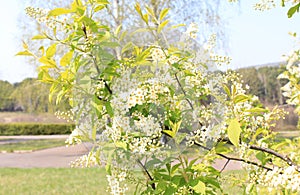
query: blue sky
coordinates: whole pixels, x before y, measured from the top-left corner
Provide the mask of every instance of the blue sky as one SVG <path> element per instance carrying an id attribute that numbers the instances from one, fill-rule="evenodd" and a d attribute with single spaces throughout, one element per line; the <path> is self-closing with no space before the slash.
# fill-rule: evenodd
<path id="1" fill-rule="evenodd" d="M 261 12 L 253 10 L 252 5 L 258 0 L 245 0 L 241 2 L 239 13 L 233 15 L 235 16 L 230 18 L 227 30 L 229 31 L 229 55 L 233 60 L 230 66 L 232 68 L 238 68 L 248 66 L 268 63 L 282 61 L 281 54 L 287 54 L 292 48 L 294 44 L 292 39 L 288 34 L 289 31 L 296 32 L 300 32 L 300 25 L 296 23 L 300 21 L 300 14 L 296 14 L 291 20 L 286 15 L 287 9 L 281 8 L 276 8 L 269 11 Z M 24 12 L 25 5 L 22 0 L 11 0 L 9 1 L 5 1 L 5 5 L 0 7 L 0 57 L 1 61 L 0 66 L 0 80 L 7 80 L 12 83 L 22 81 L 24 78 L 36 76 L 35 67 L 26 63 L 25 58 L 13 56 L 21 49 L 22 44 L 19 37 L 23 34 L 18 27 L 17 22 L 19 13 Z"/>

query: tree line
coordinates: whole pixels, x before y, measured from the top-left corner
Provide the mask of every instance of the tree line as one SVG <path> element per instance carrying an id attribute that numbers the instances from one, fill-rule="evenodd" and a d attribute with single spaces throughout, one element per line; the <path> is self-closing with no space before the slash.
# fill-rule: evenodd
<path id="1" fill-rule="evenodd" d="M 18 83 L 12 84 L 7 81 L 0 80 L 0 111 L 10 111 L 37 112 L 48 112 L 52 113 L 58 110 L 64 110 L 68 108 L 68 104 L 64 103 L 57 105 L 53 102 L 49 102 L 48 94 L 49 96 L 50 85 L 45 84 L 38 81 L 34 78 L 28 78 Z M 278 75 L 284 71 L 284 67 L 279 65 L 273 66 L 268 66 L 243 68 L 236 71 L 242 75 L 245 84 L 249 85 L 248 93 L 258 96 L 258 97 L 263 104 L 267 106 L 271 106 L 276 104 L 281 105 L 285 104 L 285 99 L 282 95 L 281 87 L 287 82 L 277 79 Z"/>
<path id="2" fill-rule="evenodd" d="M 21 82 L 13 84 L 9 83 L 8 81 L 4 81 L 0 80 L 0 112 L 6 111 L 8 112 L 19 111 L 31 113 L 53 113 L 58 110 L 65 110 L 68 108 L 68 104 L 63 102 L 63 103 L 59 105 L 55 105 L 55 103 L 49 101 L 49 95 L 50 85 L 43 83 L 39 82 L 36 78 L 26 78 Z"/>
<path id="3" fill-rule="evenodd" d="M 245 85 L 246 83 L 249 87 L 247 93 L 251 94 L 256 95 L 265 106 L 282 105 L 286 104 L 285 98 L 282 94 L 281 88 L 287 83 L 287 80 L 277 79 L 277 78 L 285 69 L 285 67 L 279 63 L 273 64 L 268 64 L 261 66 L 242 68 L 236 71 L 241 74 Z"/>

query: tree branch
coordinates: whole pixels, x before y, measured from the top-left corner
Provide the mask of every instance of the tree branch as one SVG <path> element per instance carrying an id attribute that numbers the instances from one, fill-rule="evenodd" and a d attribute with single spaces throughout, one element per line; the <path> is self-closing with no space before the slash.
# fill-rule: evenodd
<path id="1" fill-rule="evenodd" d="M 249 160 L 239 158 L 231 157 L 225 155 L 220 153 L 216 153 L 217 155 L 222 157 L 228 160 L 229 161 L 225 164 L 227 165 L 222 168 L 225 169 L 224 167 L 226 167 L 230 160 L 242 162 L 253 165 L 257 166 L 261 168 L 263 168 L 269 171 L 273 170 L 273 169 L 257 163 L 252 161 L 247 161 Z M 194 143 L 196 146 L 200 146 L 199 147 L 204 149 L 208 151 L 211 151 L 211 148 L 209 148 L 200 144 L 196 142 Z"/>
<path id="2" fill-rule="evenodd" d="M 191 102 L 186 96 L 187 96 L 185 90 L 184 90 L 182 85 L 181 84 L 177 75 L 177 73 L 175 73 L 175 78 L 181 90 L 186 98 L 185 98 L 188 103 L 193 111 L 194 109 L 194 108 Z"/>
<path id="3" fill-rule="evenodd" d="M 253 145 L 252 146 L 251 144 L 249 148 L 255 150 L 264 152 L 275 156 L 286 162 L 289 166 L 295 166 L 298 173 L 299 171 L 300 173 L 300 166 L 298 165 L 294 162 L 286 155 L 281 154 L 271 149 L 257 146 Z"/>
<path id="4" fill-rule="evenodd" d="M 154 180 L 147 169 L 138 158 L 137 160 L 136 160 L 143 170 L 149 179 L 149 180 L 153 181 Z M 152 183 L 151 186 L 154 191 L 156 189 L 155 184 L 156 183 Z"/>

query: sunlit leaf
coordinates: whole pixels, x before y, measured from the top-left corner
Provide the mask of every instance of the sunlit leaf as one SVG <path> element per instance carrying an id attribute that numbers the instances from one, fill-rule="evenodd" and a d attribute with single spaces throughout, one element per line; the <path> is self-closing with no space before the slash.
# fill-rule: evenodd
<path id="1" fill-rule="evenodd" d="M 205 194 L 206 188 L 206 187 L 205 183 L 199 180 L 198 179 L 198 183 L 194 186 L 192 187 L 195 192 L 201 194 Z"/>
<path id="2" fill-rule="evenodd" d="M 233 100 L 233 101 L 235 104 L 247 101 L 248 99 L 249 101 L 249 97 L 247 95 L 243 94 L 239 94 L 235 96 Z"/>
<path id="3" fill-rule="evenodd" d="M 157 32 L 160 33 L 165 26 L 169 23 L 169 20 L 166 20 L 162 22 L 158 27 Z"/>
<path id="4" fill-rule="evenodd" d="M 63 66 L 69 65 L 73 56 L 73 52 L 74 53 L 72 50 L 68 52 L 61 58 L 60 63 L 60 65 Z"/>
<path id="5" fill-rule="evenodd" d="M 49 12 L 48 16 L 59 16 L 60 15 L 72 13 L 74 11 L 71 9 L 60 8 L 56 8 L 50 11 Z"/>
<path id="6" fill-rule="evenodd" d="M 17 55 L 21 56 L 20 55 L 28 56 L 32 56 L 34 55 L 30 52 L 25 50 L 25 51 L 18 52 L 16 55 L 19 56 Z"/>
<path id="7" fill-rule="evenodd" d="M 237 119 L 232 119 L 231 121 L 230 119 L 229 125 L 227 130 L 228 136 L 229 139 L 234 146 L 238 146 L 239 144 L 240 135 L 242 130 L 241 129 L 240 124 Z"/>
<path id="8" fill-rule="evenodd" d="M 168 14 L 169 10 L 168 8 L 164 9 L 163 9 L 160 14 L 159 19 L 161 22 L 167 14 Z"/>
<path id="9" fill-rule="evenodd" d="M 48 38 L 44 35 L 35 35 L 37 36 L 33 36 L 32 39 L 33 40 L 47 39 Z"/>
<path id="10" fill-rule="evenodd" d="M 52 44 L 51 47 L 50 45 L 46 51 L 46 57 L 48 58 L 52 58 L 56 52 L 56 48 L 57 44 Z"/>

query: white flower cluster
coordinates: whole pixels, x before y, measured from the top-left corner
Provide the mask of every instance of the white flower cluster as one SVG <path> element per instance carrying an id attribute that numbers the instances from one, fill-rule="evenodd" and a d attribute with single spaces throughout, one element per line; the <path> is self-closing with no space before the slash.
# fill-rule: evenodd
<path id="1" fill-rule="evenodd" d="M 258 183 L 268 187 L 271 189 L 279 189 L 279 188 L 291 190 L 294 192 L 300 192 L 300 174 L 297 170 L 297 168 L 293 166 L 290 166 L 286 168 L 280 168 L 276 167 L 271 171 L 269 171 L 265 170 L 263 174 L 260 174 L 260 176 L 257 181 Z"/>
<path id="2" fill-rule="evenodd" d="M 153 46 L 150 51 L 152 59 L 154 62 L 158 62 L 162 61 L 166 59 L 167 53 L 164 51 L 158 46 Z"/>
<path id="3" fill-rule="evenodd" d="M 190 133 L 191 134 L 187 136 L 187 141 L 188 139 L 187 145 L 190 146 L 194 144 L 194 142 L 200 143 L 204 143 L 205 144 L 207 140 L 208 136 L 208 131 L 206 126 L 202 126 L 201 128 Z"/>
<path id="4" fill-rule="evenodd" d="M 126 178 L 126 172 L 124 171 L 117 174 L 109 175 L 107 175 L 108 187 L 107 191 L 111 194 L 114 195 L 124 195 L 128 189 L 127 185 L 125 184 L 122 186 L 121 182 L 125 180 Z"/>
<path id="5" fill-rule="evenodd" d="M 55 115 L 58 119 L 62 119 L 68 121 L 66 122 L 74 121 L 74 114 L 73 110 L 69 110 L 67 111 L 57 111 L 56 110 Z"/>
<path id="6" fill-rule="evenodd" d="M 219 66 L 222 66 L 224 63 L 224 65 L 228 65 L 230 64 L 232 59 L 231 58 L 227 56 L 215 55 L 211 55 L 211 59 Z"/>
<path id="7" fill-rule="evenodd" d="M 274 1 L 275 0 L 260 0 L 260 2 L 255 4 L 254 5 L 254 9 L 257 10 L 262 11 L 269 10 L 275 7 L 276 5 Z"/>
<path id="8" fill-rule="evenodd" d="M 129 147 L 132 153 L 138 155 L 143 155 L 147 153 L 148 152 L 153 153 L 158 147 L 159 143 L 154 139 L 150 137 L 136 137 L 131 140 L 129 144 Z"/>
<path id="9" fill-rule="evenodd" d="M 159 104 L 159 97 L 162 96 L 164 97 L 164 101 L 167 102 L 173 101 L 172 100 L 169 94 L 170 92 L 168 88 L 162 83 L 156 79 L 152 79 L 145 82 L 139 87 L 133 90 L 130 94 L 128 101 L 128 107 L 130 108 L 135 106 L 136 105 L 141 105 L 144 103 L 152 103 Z"/>
<path id="10" fill-rule="evenodd" d="M 84 155 L 74 161 L 73 161 L 70 163 L 71 167 L 75 168 L 78 167 L 84 168 L 89 167 L 94 167 L 98 165 L 96 153 L 95 152 L 91 152 L 87 155 Z"/>
<path id="11" fill-rule="evenodd" d="M 155 138 L 156 137 L 160 137 L 161 133 L 162 130 L 160 125 L 156 120 L 155 118 L 150 115 L 146 117 L 142 116 L 139 117 L 139 120 L 135 120 L 134 123 L 135 126 L 137 130 L 143 132 L 146 136 Z"/>
<path id="12" fill-rule="evenodd" d="M 49 17 L 48 14 L 49 13 L 48 10 L 43 9 L 39 8 L 27 7 L 25 10 L 27 15 L 36 19 L 38 23 L 43 23 L 48 27 L 52 29 L 59 27 L 61 30 L 65 30 L 68 28 L 67 19 L 68 18 L 64 18 L 60 20 L 59 21 L 57 16 L 53 16 Z"/>
<path id="13" fill-rule="evenodd" d="M 187 29 L 186 34 L 193 39 L 196 39 L 197 37 L 197 32 L 199 31 L 198 26 L 196 23 L 191 23 Z"/>
<path id="14" fill-rule="evenodd" d="M 105 82 L 101 80 L 97 81 L 97 83 L 95 87 L 96 94 L 99 98 L 103 98 L 104 93 L 103 90 L 105 87 Z"/>
<path id="15" fill-rule="evenodd" d="M 75 128 L 69 136 L 65 142 L 68 145 L 66 146 L 70 145 L 79 144 L 82 142 L 81 139 L 82 132 L 80 132 L 79 128 Z"/>

